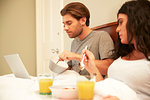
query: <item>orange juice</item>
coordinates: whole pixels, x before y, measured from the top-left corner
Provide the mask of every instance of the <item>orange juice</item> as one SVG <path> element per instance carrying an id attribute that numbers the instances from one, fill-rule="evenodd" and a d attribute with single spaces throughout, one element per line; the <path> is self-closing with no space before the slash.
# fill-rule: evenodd
<path id="1" fill-rule="evenodd" d="M 78 95 L 80 100 L 92 100 L 94 96 L 94 89 L 95 83 L 91 81 L 81 81 L 77 83 L 78 91 Z"/>
<path id="2" fill-rule="evenodd" d="M 52 79 L 40 79 L 39 82 L 40 94 L 51 94 L 51 90 L 49 88 L 51 85 L 52 87 L 53 81 Z"/>

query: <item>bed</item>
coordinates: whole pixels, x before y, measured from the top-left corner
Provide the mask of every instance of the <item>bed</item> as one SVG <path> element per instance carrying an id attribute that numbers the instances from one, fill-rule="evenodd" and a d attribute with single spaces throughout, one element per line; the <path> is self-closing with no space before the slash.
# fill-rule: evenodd
<path id="1" fill-rule="evenodd" d="M 118 35 L 116 31 L 117 26 L 117 22 L 112 22 L 110 23 L 109 23 L 102 25 L 97 26 L 92 28 L 92 30 L 100 31 L 104 31 L 108 32 L 113 40 L 113 41 L 115 44 L 118 39 Z"/>
<path id="2" fill-rule="evenodd" d="M 49 95 L 45 96 L 39 95 L 39 92 L 37 79 L 36 77 L 32 77 L 32 79 L 28 79 L 16 78 L 13 74 L 10 74 L 6 75 L 0 76 L 0 100 L 56 100 L 51 96 Z M 102 96 L 113 95 L 118 97 L 122 99 L 120 100 L 138 100 L 136 97 L 136 93 L 132 90 L 126 85 L 123 83 L 116 80 L 110 79 L 105 79 L 104 81 L 98 82 L 95 85 L 95 96 L 94 100 L 102 100 Z M 98 31 L 107 31 L 110 35 L 115 43 L 118 39 L 118 34 L 116 33 L 117 23 L 118 22 L 113 22 L 94 27 L 91 29 Z M 73 73 L 68 73 L 71 75 L 64 75 L 67 77 L 62 79 L 69 79 L 69 76 L 73 75 L 71 74 Z M 71 80 L 72 76 L 70 79 Z"/>

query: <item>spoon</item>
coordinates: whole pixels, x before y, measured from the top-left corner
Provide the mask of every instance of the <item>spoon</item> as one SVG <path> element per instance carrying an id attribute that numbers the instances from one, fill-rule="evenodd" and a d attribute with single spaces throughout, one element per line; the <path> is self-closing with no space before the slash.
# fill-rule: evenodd
<path id="1" fill-rule="evenodd" d="M 83 62 L 85 57 L 85 54 L 83 54 L 82 59 L 80 63 L 81 67 L 81 71 L 82 70 L 86 67 L 83 66 L 85 66 Z M 86 45 L 84 49 L 86 49 L 86 51 L 88 47 Z"/>

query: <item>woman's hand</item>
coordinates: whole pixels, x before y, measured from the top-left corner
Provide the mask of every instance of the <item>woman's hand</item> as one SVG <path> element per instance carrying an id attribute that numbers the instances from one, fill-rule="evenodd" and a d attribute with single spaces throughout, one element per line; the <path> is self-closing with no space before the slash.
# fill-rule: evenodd
<path id="1" fill-rule="evenodd" d="M 84 49 L 82 52 L 82 54 L 85 54 L 84 62 L 85 68 L 90 74 L 91 78 L 93 75 L 96 75 L 96 82 L 99 81 L 103 80 L 103 78 L 101 74 L 96 66 L 95 62 L 95 58 L 93 54 L 93 53 L 88 50 Z"/>
<path id="2" fill-rule="evenodd" d="M 104 96 L 102 100 L 120 100 L 118 97 L 114 96 L 106 96 L 105 98 Z"/>
<path id="3" fill-rule="evenodd" d="M 92 76 L 93 74 L 94 73 L 99 73 L 99 72 L 95 64 L 95 58 L 93 54 L 93 53 L 88 50 L 84 49 L 82 52 L 84 55 L 85 53 L 84 64 L 86 69 Z"/>

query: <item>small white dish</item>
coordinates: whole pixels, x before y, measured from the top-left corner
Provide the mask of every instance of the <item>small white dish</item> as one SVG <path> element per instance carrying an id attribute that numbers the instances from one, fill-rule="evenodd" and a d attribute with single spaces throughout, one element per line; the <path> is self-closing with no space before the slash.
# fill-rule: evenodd
<path id="1" fill-rule="evenodd" d="M 63 99 L 77 99 L 78 97 L 78 92 L 76 86 L 67 86 L 63 85 L 65 86 L 53 86 L 48 88 L 50 88 L 52 92 L 52 96 L 56 98 Z"/>

